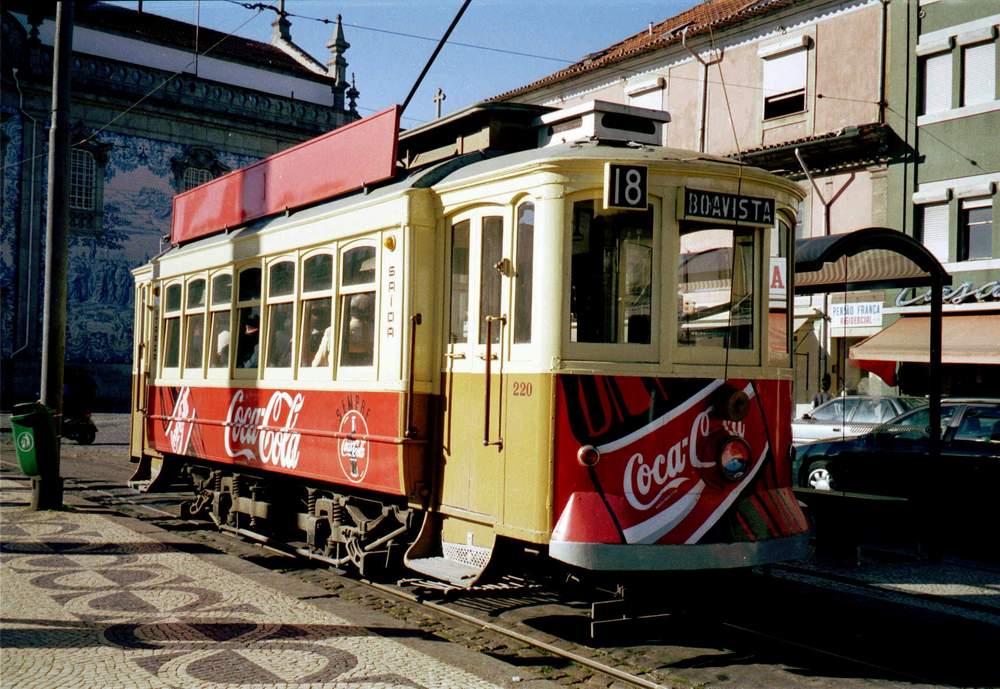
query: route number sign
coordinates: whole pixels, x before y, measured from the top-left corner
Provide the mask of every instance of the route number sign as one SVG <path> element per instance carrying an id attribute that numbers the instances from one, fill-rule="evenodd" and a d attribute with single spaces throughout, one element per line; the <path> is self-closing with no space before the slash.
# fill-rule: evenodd
<path id="1" fill-rule="evenodd" d="M 647 189 L 648 175 L 648 170 L 646 166 L 605 163 L 604 193 L 604 209 L 615 209 L 647 210 L 648 205 Z"/>

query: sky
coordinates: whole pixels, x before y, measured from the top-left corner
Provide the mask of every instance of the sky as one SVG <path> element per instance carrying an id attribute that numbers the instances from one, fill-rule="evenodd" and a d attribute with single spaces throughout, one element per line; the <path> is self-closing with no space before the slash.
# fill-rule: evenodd
<path id="1" fill-rule="evenodd" d="M 403 115 L 403 128 L 411 128 L 435 118 L 434 95 L 440 87 L 446 95 L 441 110 L 444 115 L 551 74 L 591 53 L 610 45 L 697 4 L 696 0 L 540 0 L 473 0 Z M 437 44 L 461 6 L 463 0 L 286 0 L 285 9 L 290 15 L 292 40 L 324 65 L 330 54 L 326 47 L 334 28 L 315 19 L 342 17 L 346 40 L 352 45 L 345 55 L 359 91 L 358 110 L 364 116 L 403 102 Z M 145 0 L 142 10 L 268 43 L 276 12 L 245 8 L 259 0 Z M 132 0 L 113 3 L 135 9 L 137 2 Z M 265 4 L 276 7 L 279 0 L 265 0 Z"/>

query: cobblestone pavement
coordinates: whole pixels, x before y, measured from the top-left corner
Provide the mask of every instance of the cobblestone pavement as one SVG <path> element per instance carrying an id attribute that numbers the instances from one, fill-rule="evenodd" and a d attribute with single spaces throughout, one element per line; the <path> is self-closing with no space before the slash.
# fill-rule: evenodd
<path id="1" fill-rule="evenodd" d="M 535 689 L 553 686 L 494 660 L 440 641 L 411 626 L 325 598 L 321 590 L 302 583 L 292 583 L 258 567 L 126 518 L 107 516 L 92 505 L 78 504 L 63 512 L 33 512 L 24 508 L 28 487 L 23 481 L 0 479 L 0 515 L 3 535 L 0 559 L 0 595 L 2 599 L 0 683 L 3 689 L 114 688 L 133 689 L 202 688 L 225 689 L 414 688 L 470 689 L 513 685 Z"/>

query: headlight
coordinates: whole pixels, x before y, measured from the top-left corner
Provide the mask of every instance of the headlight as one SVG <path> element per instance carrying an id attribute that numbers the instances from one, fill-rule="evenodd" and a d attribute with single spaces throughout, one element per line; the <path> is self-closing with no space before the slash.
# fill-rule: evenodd
<path id="1" fill-rule="evenodd" d="M 732 435 L 722 443 L 719 453 L 719 469 L 724 478 L 730 481 L 737 481 L 745 477 L 752 463 L 749 445 L 742 439 Z"/>
<path id="2" fill-rule="evenodd" d="M 593 445 L 584 445 L 579 448 L 577 455 L 578 460 L 581 465 L 587 467 L 592 467 L 596 465 L 600 459 L 600 453 Z"/>

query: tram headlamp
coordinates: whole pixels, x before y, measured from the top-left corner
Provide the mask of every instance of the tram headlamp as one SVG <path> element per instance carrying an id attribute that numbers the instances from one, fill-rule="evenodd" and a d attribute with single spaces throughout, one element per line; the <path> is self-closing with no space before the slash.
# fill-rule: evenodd
<path id="1" fill-rule="evenodd" d="M 738 481 L 745 477 L 752 463 L 750 447 L 742 438 L 731 436 L 723 441 L 720 448 L 718 466 L 720 472 L 724 478 L 730 481 Z"/>
<path id="2" fill-rule="evenodd" d="M 750 398 L 744 390 L 737 389 L 728 384 L 723 384 L 712 394 L 712 408 L 718 418 L 731 421 L 741 421 L 748 415 L 750 408 Z"/>
<path id="3" fill-rule="evenodd" d="M 590 468 L 596 466 L 600 459 L 600 452 L 593 445 L 585 445 L 580 447 L 577 453 L 577 459 L 582 466 Z"/>

